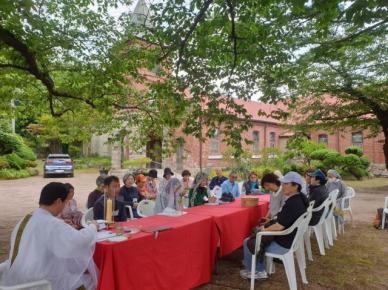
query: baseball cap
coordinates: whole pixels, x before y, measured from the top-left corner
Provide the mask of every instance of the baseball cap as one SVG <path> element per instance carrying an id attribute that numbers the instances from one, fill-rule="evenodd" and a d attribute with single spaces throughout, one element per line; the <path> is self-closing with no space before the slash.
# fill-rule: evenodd
<path id="1" fill-rule="evenodd" d="M 302 186 L 303 186 L 303 182 L 302 178 L 297 172 L 291 171 L 289 172 L 279 179 L 281 183 L 289 183 L 293 182 L 298 184 Z"/>
<path id="2" fill-rule="evenodd" d="M 326 180 L 326 177 L 324 173 L 319 169 L 318 169 L 313 172 L 307 174 L 307 175 L 312 177 L 316 177 L 321 180 Z"/>

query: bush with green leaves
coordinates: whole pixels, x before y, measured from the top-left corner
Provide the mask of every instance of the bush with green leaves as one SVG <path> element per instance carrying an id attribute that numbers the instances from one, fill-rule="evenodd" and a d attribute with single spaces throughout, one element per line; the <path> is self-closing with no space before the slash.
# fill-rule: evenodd
<path id="1" fill-rule="evenodd" d="M 346 155 L 347 154 L 353 154 L 359 156 L 357 157 L 361 157 L 363 156 L 363 152 L 362 148 L 361 148 L 358 146 L 351 146 L 349 147 L 345 150 Z"/>
<path id="2" fill-rule="evenodd" d="M 0 169 L 5 169 L 10 167 L 9 163 L 5 157 L 4 156 L 0 156 Z"/>
<path id="3" fill-rule="evenodd" d="M 5 157 L 7 160 L 11 168 L 19 170 L 24 169 L 27 167 L 27 161 L 18 156 L 16 153 L 13 153 L 5 155 Z"/>

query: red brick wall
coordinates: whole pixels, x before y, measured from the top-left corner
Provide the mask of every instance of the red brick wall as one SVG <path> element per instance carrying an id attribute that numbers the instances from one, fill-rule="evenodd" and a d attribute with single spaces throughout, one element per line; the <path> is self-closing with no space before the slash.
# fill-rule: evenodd
<path id="1" fill-rule="evenodd" d="M 321 130 L 314 132 L 310 134 L 312 140 L 318 143 L 319 135 L 322 134 L 328 134 L 328 147 L 336 150 L 343 154 L 348 147 L 352 145 L 352 132 L 360 132 L 357 130 L 353 130 L 349 128 L 342 131 L 338 131 L 337 133 L 331 134 L 326 131 Z M 365 155 L 369 158 L 372 163 L 379 164 L 383 164 L 385 159 L 383 152 L 383 147 L 384 137 L 382 132 L 376 137 L 367 137 L 371 133 L 367 130 L 362 131 L 363 137 L 363 150 Z"/>

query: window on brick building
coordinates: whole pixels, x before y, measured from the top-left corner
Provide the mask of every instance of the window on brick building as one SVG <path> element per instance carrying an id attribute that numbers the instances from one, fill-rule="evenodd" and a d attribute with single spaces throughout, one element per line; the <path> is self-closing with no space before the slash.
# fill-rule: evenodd
<path id="1" fill-rule="evenodd" d="M 217 129 L 215 129 L 210 140 L 210 154 L 215 155 L 220 153 L 220 141 L 219 130 Z"/>
<path id="2" fill-rule="evenodd" d="M 320 134 L 318 137 L 318 143 L 322 143 L 327 145 L 328 143 L 328 135 L 326 134 Z"/>
<path id="3" fill-rule="evenodd" d="M 254 154 L 258 154 L 259 152 L 259 140 L 260 142 L 259 137 L 260 139 L 259 131 L 253 131 L 252 134 L 252 143 L 253 141 L 252 148 L 252 153 Z"/>
<path id="4" fill-rule="evenodd" d="M 355 146 L 363 147 L 363 136 L 362 132 L 355 132 L 353 133 L 352 134 L 352 145 Z"/>
<path id="5" fill-rule="evenodd" d="M 274 132 L 270 132 L 269 137 L 269 144 L 271 148 L 275 148 L 276 142 L 276 133 Z"/>

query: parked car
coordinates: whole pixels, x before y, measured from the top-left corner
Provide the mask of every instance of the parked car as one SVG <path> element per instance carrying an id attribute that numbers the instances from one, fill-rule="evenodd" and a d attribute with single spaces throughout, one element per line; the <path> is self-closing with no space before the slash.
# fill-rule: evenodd
<path id="1" fill-rule="evenodd" d="M 50 154 L 46 157 L 48 158 L 45 160 L 43 171 L 44 169 L 44 178 L 54 175 L 64 175 L 72 177 L 74 176 L 74 168 L 73 161 L 69 155 L 67 154 Z"/>

